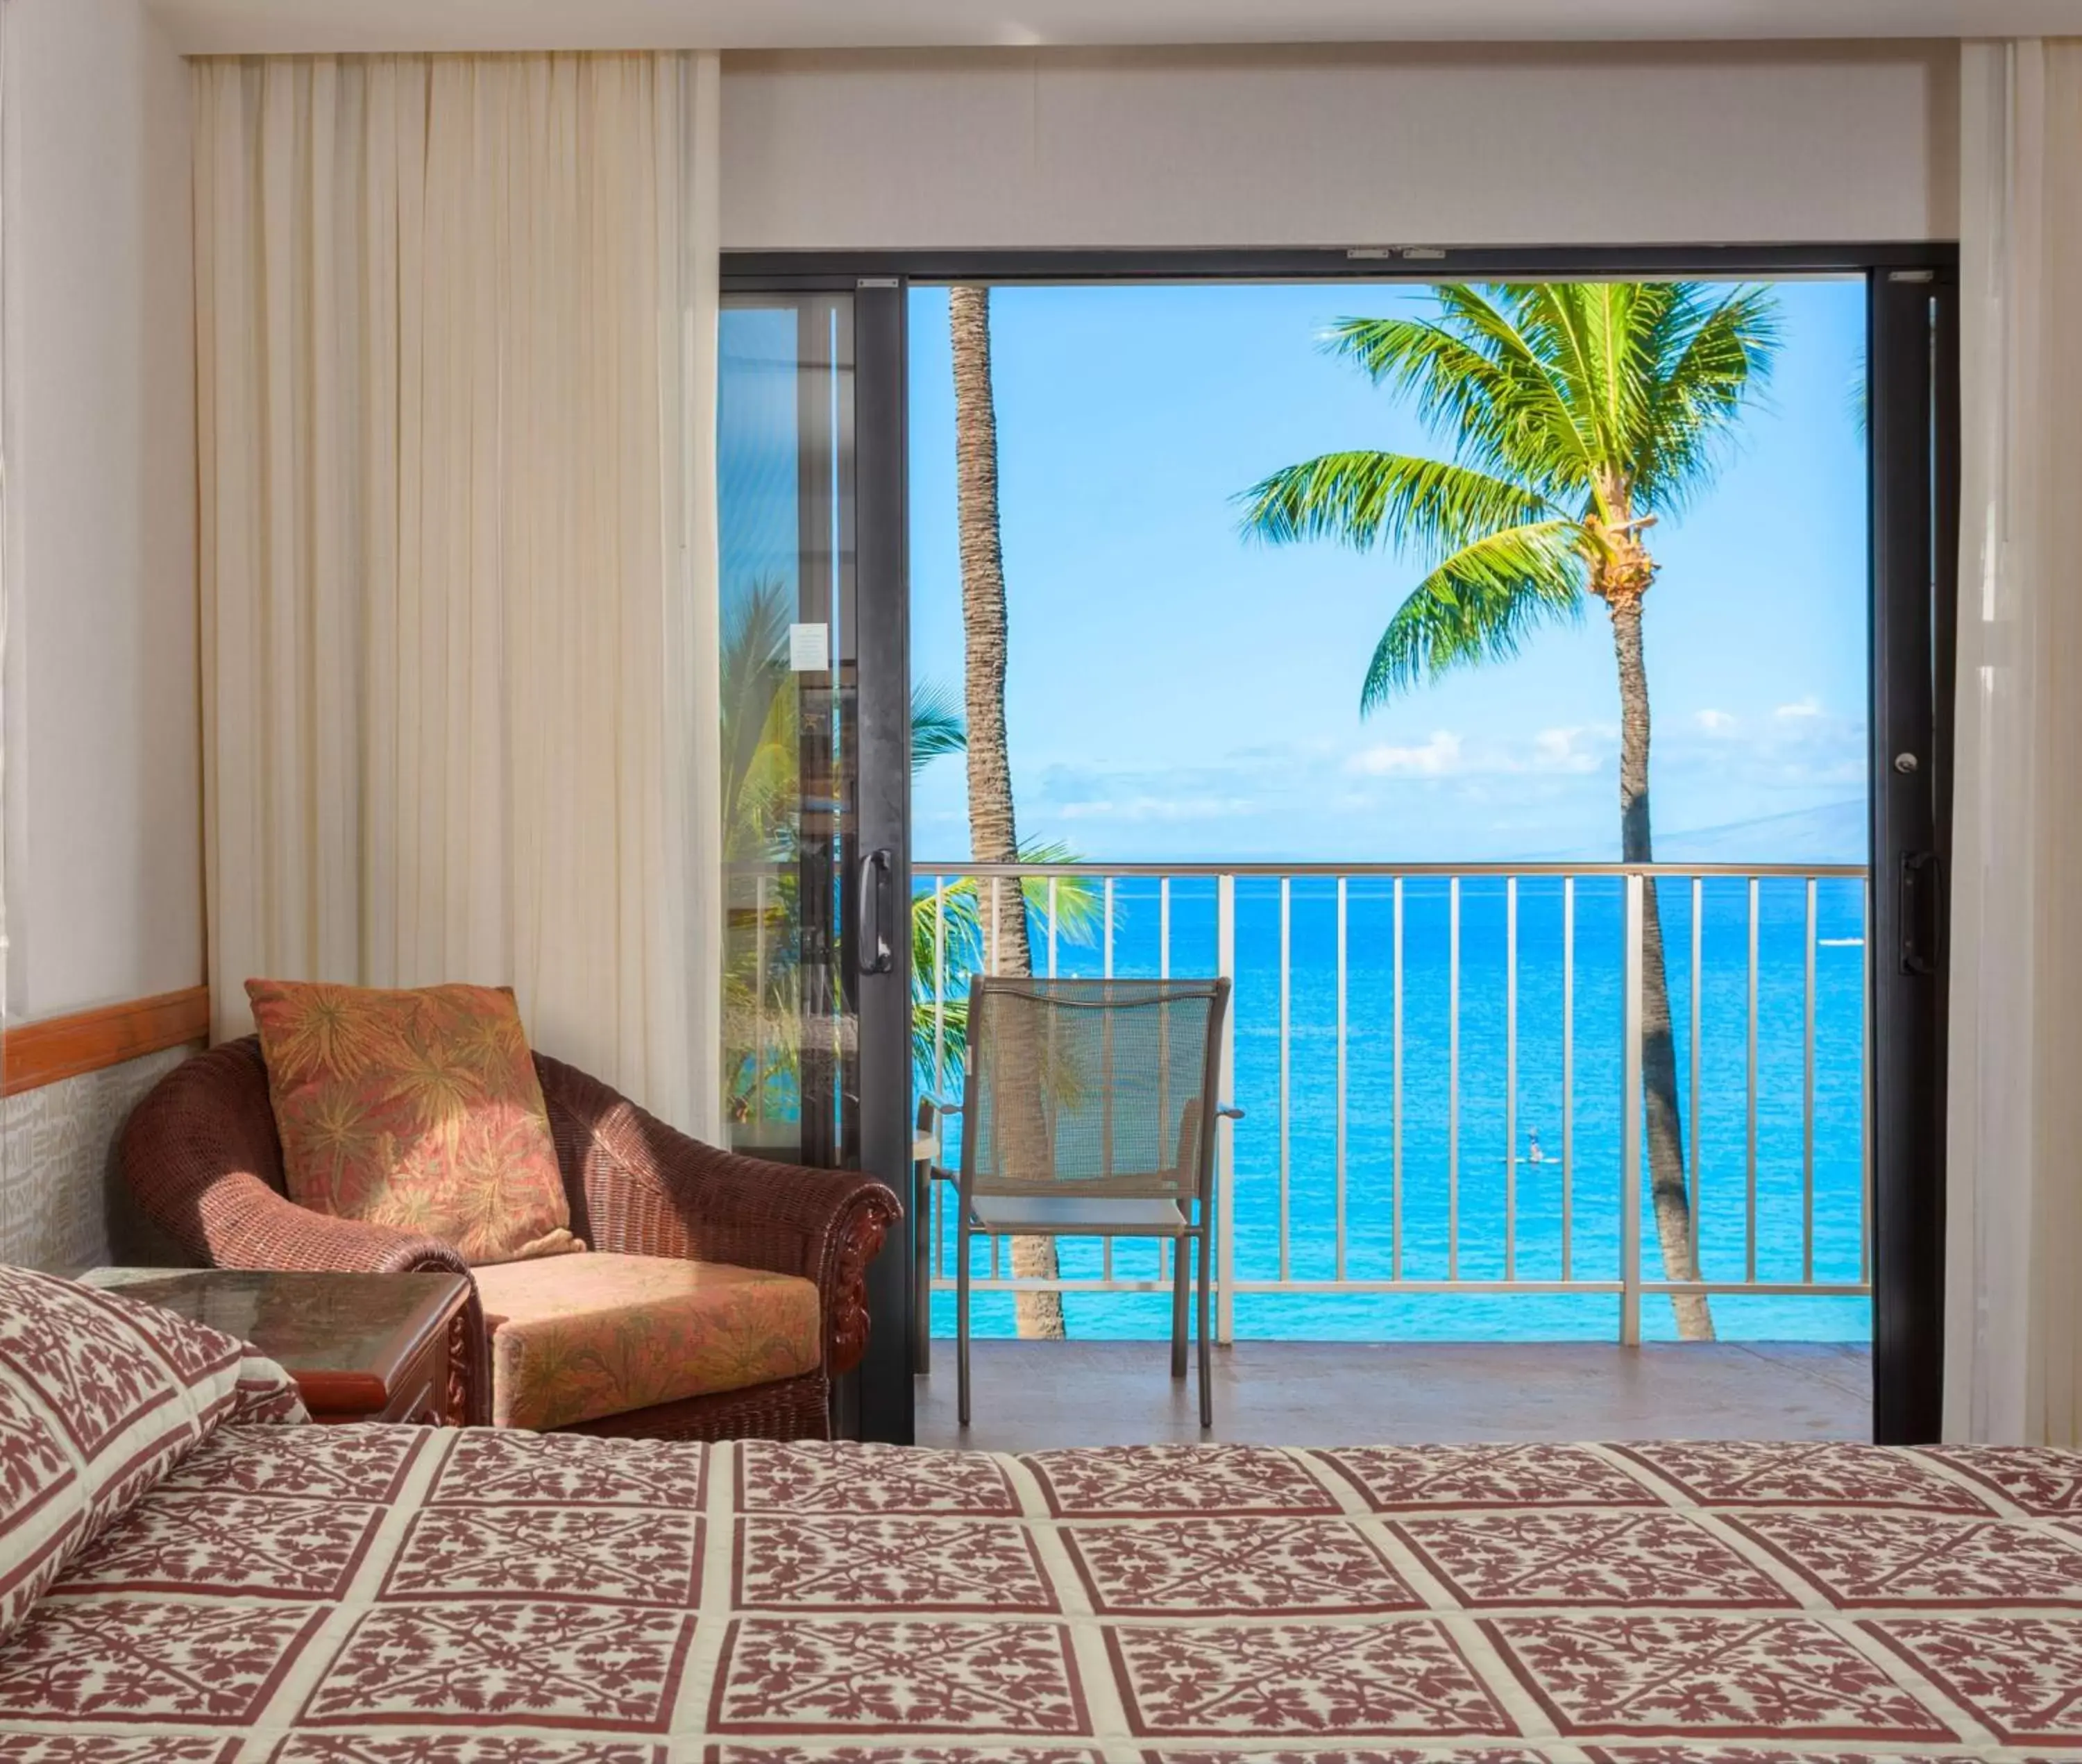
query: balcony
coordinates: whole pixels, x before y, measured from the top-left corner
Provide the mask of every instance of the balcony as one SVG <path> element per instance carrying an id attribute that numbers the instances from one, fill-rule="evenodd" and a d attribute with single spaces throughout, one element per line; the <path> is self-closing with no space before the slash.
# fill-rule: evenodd
<path id="1" fill-rule="evenodd" d="M 1865 1060 L 1865 871 L 1859 866 L 977 865 L 917 863 L 919 1081 L 943 1096 L 960 1091 L 960 1001 L 971 973 L 993 969 L 994 902 L 1022 890 L 1036 970 L 1059 975 L 1229 974 L 1237 987 L 1223 1084 L 1247 1114 L 1218 1148 L 1216 1318 L 1224 1436 L 1299 1438 L 1317 1413 L 1343 1437 L 1546 1437 L 1599 1434 L 1714 1430 L 1800 1437 L 1865 1433 L 1871 1267 Z M 1014 1294 L 1045 1285 L 1064 1294 L 1069 1342 L 983 1342 L 978 1357 L 979 1425 L 1012 1389 L 1028 1425 L 1065 1397 L 1049 1438 L 1165 1437 L 1191 1417 L 1165 1388 L 1161 1351 L 1130 1345 L 1168 1328 L 1168 1245 L 1065 1240 L 1055 1280 L 1014 1280 L 1002 1242 L 976 1251 L 978 1335 L 1010 1335 Z M 1659 1058 L 1678 1102 L 1692 1278 L 1668 1278 L 1653 1210 L 1643 1105 Z M 934 1183 L 921 1215 L 919 1280 L 934 1336 L 952 1333 L 952 1191 Z M 1722 1341 L 1673 1343 L 1672 1296 L 1704 1297 Z M 921 1429 L 953 1425 L 938 1381 L 921 1389 Z M 1668 1038 L 1654 1034 L 1657 955 L 1667 976 Z"/>
<path id="2" fill-rule="evenodd" d="M 921 1445 L 1019 1450 L 1073 1446 L 1219 1441 L 1292 1445 L 1653 1438 L 1869 1439 L 1869 1350 L 1855 1343 L 1656 1343 L 1629 1349 L 1608 1343 L 1245 1341 L 1215 1349 L 1215 1428 L 1203 1435 L 1191 1383 L 1170 1382 L 1161 1342 L 1073 1340 L 1058 1341 L 984 1340 L 973 1343 L 974 1422 L 965 1433 L 957 1422 L 951 1343 L 942 1343 L 917 1387 L 917 1440 Z"/>

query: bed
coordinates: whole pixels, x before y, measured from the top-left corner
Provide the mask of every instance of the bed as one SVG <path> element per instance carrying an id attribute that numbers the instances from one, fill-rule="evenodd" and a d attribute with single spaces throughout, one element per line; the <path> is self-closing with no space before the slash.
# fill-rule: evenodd
<path id="1" fill-rule="evenodd" d="M 1015 1457 L 841 1444 L 683 1444 L 506 1432 L 255 1424 L 251 1395 L 197 1421 L 195 1439 L 55 1568 L 0 1648 L 0 1759 L 59 1764 L 751 1764 L 755 1761 L 1411 1760 L 1650 1761 L 2082 1757 L 2082 1455 L 2037 1450 L 1670 1443 L 1293 1450 L 1226 1446 L 1058 1450 Z"/>

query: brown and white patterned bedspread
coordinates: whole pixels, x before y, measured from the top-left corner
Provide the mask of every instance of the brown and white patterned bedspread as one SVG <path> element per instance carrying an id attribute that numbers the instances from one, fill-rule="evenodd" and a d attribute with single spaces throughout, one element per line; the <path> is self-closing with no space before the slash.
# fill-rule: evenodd
<path id="1" fill-rule="evenodd" d="M 758 1760 L 1519 1759 L 1633 1761 L 2082 1757 L 2082 1454 L 1709 1445 L 1279 1450 L 1240 1447 L 1068 1450 L 1016 1458 L 850 1446 L 688 1446 L 515 1434 L 312 1427 L 224 1429 L 76 1561 L 0 1654 L 0 1759 L 57 1764 L 748 1764 Z"/>

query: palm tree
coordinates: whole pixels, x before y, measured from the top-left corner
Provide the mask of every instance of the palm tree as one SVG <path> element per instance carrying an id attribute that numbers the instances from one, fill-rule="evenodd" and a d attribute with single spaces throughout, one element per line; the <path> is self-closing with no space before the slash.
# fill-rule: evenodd
<path id="1" fill-rule="evenodd" d="M 968 803 L 972 858 L 979 863 L 1011 863 L 1019 857 L 1005 718 L 1008 629 L 999 510 L 997 436 L 991 356 L 989 289 L 983 285 L 956 285 L 950 289 L 950 320 L 955 406 L 956 474 L 964 638 Z M 993 889 L 992 930 L 1000 974 L 1024 977 L 1032 972 L 1024 890 L 1014 887 Z M 1015 1296 L 1016 1326 L 1022 1337 L 1062 1337 L 1065 1332 L 1059 1292 L 1022 1290 Z M 1015 1238 L 1010 1249 L 1014 1278 L 1053 1280 L 1058 1268 L 1054 1241 L 1046 1238 Z"/>
<path id="2" fill-rule="evenodd" d="M 1650 715 L 1642 631 L 1643 603 L 1658 571 L 1645 536 L 1661 516 L 1680 510 L 1711 480 L 1739 416 L 1769 371 L 1777 344 L 1775 301 L 1768 289 L 1696 284 L 1613 282 L 1436 287 L 1434 316 L 1341 320 L 1325 343 L 1384 385 L 1412 398 L 1425 420 L 1443 431 L 1452 457 L 1443 459 L 1368 450 L 1332 453 L 1281 469 L 1247 492 L 1246 529 L 1274 543 L 1327 537 L 1362 549 L 1386 544 L 1416 557 L 1425 572 L 1390 617 L 1365 676 L 1362 712 L 1454 669 L 1510 659 L 1541 624 L 1580 617 L 1586 593 L 1602 604 L 1611 623 L 1621 704 L 1620 794 L 1622 860 L 1631 865 L 1653 861 L 1649 789 Z M 1666 1275 L 1676 1282 L 1696 1280 L 1664 951 L 1654 881 L 1644 886 L 1643 1076 L 1654 1210 Z M 1713 1320 L 1703 1296 L 1672 1298 L 1681 1337 L 1709 1340 Z"/>

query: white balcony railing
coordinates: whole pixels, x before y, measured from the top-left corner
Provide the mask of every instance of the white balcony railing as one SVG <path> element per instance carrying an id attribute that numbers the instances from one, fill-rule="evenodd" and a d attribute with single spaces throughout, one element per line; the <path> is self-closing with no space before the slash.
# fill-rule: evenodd
<path id="1" fill-rule="evenodd" d="M 991 933 L 1005 890 L 1025 889 L 1035 970 L 1048 974 L 1227 974 L 1237 987 L 1222 1058 L 1224 1089 L 1248 1114 L 1218 1145 L 1216 1332 L 1233 1340 L 1239 1299 L 1422 1293 L 1616 1295 L 1621 1341 L 1640 1339 L 1643 1298 L 1663 1295 L 1858 1299 L 1871 1291 L 1865 869 L 1861 865 L 1025 865 L 914 864 L 914 890 L 935 900 L 931 971 L 918 975 L 921 1084 L 952 1097 L 962 1080 L 948 1006 L 997 962 Z M 1661 920 L 1696 1281 L 1663 1278 L 1645 1184 L 1644 1033 L 1651 913 Z M 999 1242 L 976 1252 L 978 1292 L 1168 1293 L 1167 1244 L 1065 1244 L 1056 1280 L 1014 1279 Z M 930 1287 L 954 1285 L 950 1185 L 932 1184 Z"/>

